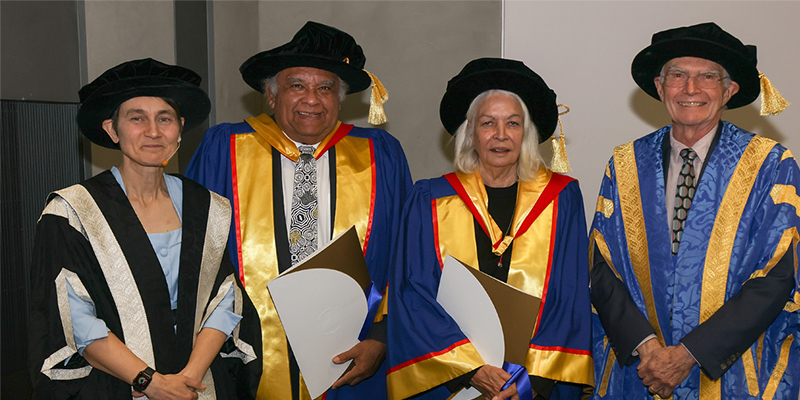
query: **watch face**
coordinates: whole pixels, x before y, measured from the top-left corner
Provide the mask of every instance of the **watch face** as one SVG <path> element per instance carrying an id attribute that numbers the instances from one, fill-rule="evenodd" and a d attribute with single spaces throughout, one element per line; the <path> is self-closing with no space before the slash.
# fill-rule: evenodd
<path id="1" fill-rule="evenodd" d="M 143 387 L 147 385 L 149 383 L 150 379 L 150 378 L 143 374 L 140 374 L 136 379 L 136 383 L 138 386 Z"/>
<path id="2" fill-rule="evenodd" d="M 152 379 L 152 375 L 156 372 L 149 367 L 139 373 L 134 379 L 132 384 L 135 390 L 140 391 L 144 391 L 147 387 Z"/>

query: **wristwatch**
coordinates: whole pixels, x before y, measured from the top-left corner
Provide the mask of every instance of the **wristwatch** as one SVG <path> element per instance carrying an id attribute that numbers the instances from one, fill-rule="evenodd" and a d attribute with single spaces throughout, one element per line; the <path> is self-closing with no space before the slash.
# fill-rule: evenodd
<path id="1" fill-rule="evenodd" d="M 148 367 L 143 370 L 137 374 L 132 383 L 133 388 L 137 391 L 142 392 L 146 389 L 151 382 L 155 372 L 152 368 Z"/>

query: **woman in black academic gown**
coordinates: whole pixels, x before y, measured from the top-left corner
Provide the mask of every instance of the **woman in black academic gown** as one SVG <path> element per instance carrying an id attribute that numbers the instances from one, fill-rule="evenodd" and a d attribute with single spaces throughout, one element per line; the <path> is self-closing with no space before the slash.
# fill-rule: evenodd
<path id="1" fill-rule="evenodd" d="M 247 317 L 254 312 L 233 271 L 225 249 L 232 214 L 228 200 L 185 178 L 164 174 L 164 168 L 179 146 L 181 133 L 205 120 L 211 107 L 208 97 L 198 86 L 201 78 L 191 70 L 146 59 L 126 62 L 107 71 L 79 92 L 83 104 L 76 119 L 82 131 L 93 143 L 122 151 L 122 164 L 83 182 L 51 194 L 37 226 L 32 269 L 33 304 L 30 335 L 34 398 L 116 399 L 146 395 L 151 399 L 197 399 L 199 391 L 203 398 L 251 398 L 248 388 L 246 370 L 258 374 L 255 346 L 248 333 L 258 320 Z"/>

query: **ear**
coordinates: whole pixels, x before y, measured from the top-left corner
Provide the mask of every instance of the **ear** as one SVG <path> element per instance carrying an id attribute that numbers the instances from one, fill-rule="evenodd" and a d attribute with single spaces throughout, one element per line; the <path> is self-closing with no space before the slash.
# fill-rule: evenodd
<path id="1" fill-rule="evenodd" d="M 730 83 L 723 93 L 724 103 L 725 104 L 739 91 L 740 87 L 738 83 L 734 81 L 731 81 Z"/>
<path id="2" fill-rule="evenodd" d="M 664 96 L 663 89 L 663 85 L 661 81 L 661 77 L 657 75 L 654 79 L 654 84 L 657 90 L 658 96 L 659 94 L 659 98 L 663 103 Z"/>
<path id="3" fill-rule="evenodd" d="M 102 122 L 102 127 L 107 133 L 111 139 L 115 144 L 119 144 L 119 138 L 113 126 L 113 122 L 111 119 L 107 119 Z"/>
<path id="4" fill-rule="evenodd" d="M 270 108 L 274 110 L 275 109 L 276 99 L 277 96 L 274 94 L 267 88 L 265 92 Z"/>

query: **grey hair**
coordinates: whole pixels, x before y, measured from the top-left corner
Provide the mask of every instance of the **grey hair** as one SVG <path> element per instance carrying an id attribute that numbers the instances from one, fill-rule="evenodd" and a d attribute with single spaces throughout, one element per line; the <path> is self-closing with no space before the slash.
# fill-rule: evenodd
<path id="1" fill-rule="evenodd" d="M 728 88 L 732 80 L 729 74 L 725 68 L 721 65 L 723 76 L 722 80 L 724 88 Z M 662 66 L 659 76 L 660 83 L 663 85 L 666 78 L 667 70 L 667 66 L 668 62 Z"/>
<path id="2" fill-rule="evenodd" d="M 536 177 L 536 173 L 542 162 L 538 150 L 538 131 L 531 119 L 529 111 L 524 102 L 517 94 L 505 90 L 493 89 L 482 92 L 472 101 L 467 111 L 465 120 L 454 133 L 455 147 L 455 168 L 462 173 L 472 173 L 479 169 L 480 161 L 474 142 L 477 111 L 482 102 L 491 96 L 497 94 L 502 94 L 514 98 L 521 106 L 523 113 L 523 135 L 519 158 L 517 162 L 517 180 L 531 181 Z"/>
<path id="3" fill-rule="evenodd" d="M 263 83 L 264 93 L 268 91 L 274 96 L 277 94 L 278 84 L 277 78 L 277 74 L 264 79 Z M 338 96 L 340 101 L 344 101 L 346 95 L 349 89 L 349 85 L 337 75 L 339 82 L 338 86 L 339 90 Z"/>

